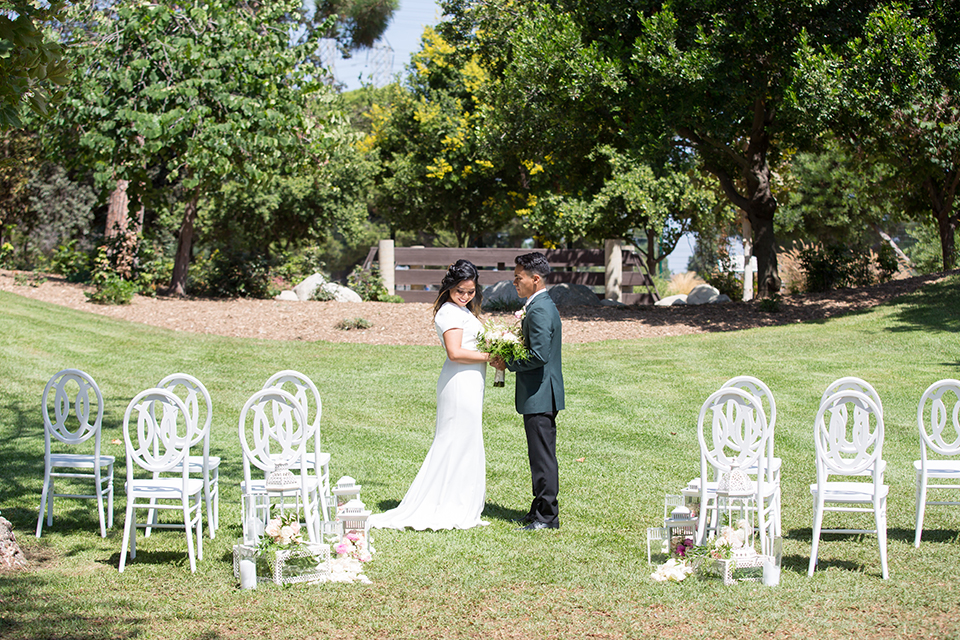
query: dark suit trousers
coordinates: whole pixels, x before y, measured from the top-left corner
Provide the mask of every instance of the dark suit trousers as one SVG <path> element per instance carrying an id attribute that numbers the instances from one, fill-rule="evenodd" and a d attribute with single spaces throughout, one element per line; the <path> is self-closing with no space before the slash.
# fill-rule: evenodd
<path id="1" fill-rule="evenodd" d="M 524 415 L 523 417 L 528 447 L 528 455 L 532 479 L 533 500 L 529 514 L 531 519 L 547 523 L 559 523 L 558 493 L 559 489 L 558 464 L 556 454 L 556 412 Z"/>

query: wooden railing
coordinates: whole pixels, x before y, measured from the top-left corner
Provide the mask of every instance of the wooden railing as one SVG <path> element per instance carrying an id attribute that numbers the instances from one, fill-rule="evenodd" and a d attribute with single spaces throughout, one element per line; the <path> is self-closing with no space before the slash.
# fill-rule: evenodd
<path id="1" fill-rule="evenodd" d="M 553 270 L 547 277 L 547 284 L 570 283 L 603 288 L 603 293 L 597 293 L 599 299 L 609 298 L 628 304 L 652 304 L 660 298 L 648 275 L 642 271 L 640 256 L 633 252 L 620 250 L 619 244 L 608 240 L 605 249 L 564 249 L 558 250 L 510 248 L 448 248 L 394 247 L 392 241 L 381 241 L 378 247 L 371 247 L 363 266 L 367 270 L 377 261 L 385 284 L 390 292 L 400 296 L 407 302 L 432 302 L 436 299 L 438 286 L 446 269 L 459 259 L 469 260 L 479 269 L 479 285 L 490 286 L 501 280 L 512 280 L 516 256 L 535 251 L 544 253 Z M 647 293 L 633 293 L 633 287 L 645 287 Z"/>

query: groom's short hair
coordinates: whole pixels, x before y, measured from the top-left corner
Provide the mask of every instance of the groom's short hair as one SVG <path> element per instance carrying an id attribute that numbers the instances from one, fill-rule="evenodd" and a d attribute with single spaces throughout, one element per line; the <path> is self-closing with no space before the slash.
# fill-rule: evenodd
<path id="1" fill-rule="evenodd" d="M 533 252 L 526 254 L 520 255 L 515 258 L 516 265 L 532 275 L 539 275 L 542 279 L 551 272 L 551 268 L 543 253 Z"/>

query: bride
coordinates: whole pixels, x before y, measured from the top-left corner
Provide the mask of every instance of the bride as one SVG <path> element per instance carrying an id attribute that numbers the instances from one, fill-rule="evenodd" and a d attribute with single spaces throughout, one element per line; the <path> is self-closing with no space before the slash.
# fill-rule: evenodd
<path id="1" fill-rule="evenodd" d="M 486 365 L 491 359 L 489 354 L 479 352 L 476 345 L 482 326 L 478 318 L 482 300 L 476 267 L 467 260 L 459 260 L 449 268 L 441 283 L 441 289 L 434 306 L 436 328 L 447 354 L 437 385 L 437 414 L 434 440 L 418 473 L 399 506 L 384 513 L 372 515 L 368 521 L 371 527 L 404 529 L 464 529 L 488 523 L 480 519 L 485 499 L 485 456 L 481 425 Z"/>

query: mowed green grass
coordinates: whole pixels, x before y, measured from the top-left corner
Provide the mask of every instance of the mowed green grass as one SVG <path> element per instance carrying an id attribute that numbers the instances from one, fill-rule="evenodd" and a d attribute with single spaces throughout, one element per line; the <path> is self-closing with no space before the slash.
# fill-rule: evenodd
<path id="1" fill-rule="evenodd" d="M 0 573 L 0 638 L 437 638 L 960 637 L 960 508 L 929 508 L 922 547 L 914 550 L 914 461 L 919 455 L 915 409 L 925 387 L 941 378 L 960 378 L 960 278 L 956 276 L 872 311 L 826 321 L 727 333 L 564 346 L 567 409 L 558 418 L 562 529 L 519 535 L 509 521 L 529 507 L 530 481 L 521 421 L 513 409 L 512 379 L 501 390 L 487 382 L 484 423 L 487 464 L 487 527 L 444 532 L 376 531 L 377 556 L 366 572 L 374 584 L 272 587 L 242 592 L 232 574 L 232 547 L 239 535 L 240 452 L 237 421 L 244 401 L 274 372 L 291 367 L 313 378 L 323 397 L 322 443 L 332 454 L 332 475 L 356 477 L 366 506 L 378 512 L 398 504 L 432 442 L 436 379 L 444 357 L 442 348 L 242 340 L 174 332 L 82 313 L 0 292 L 0 508 L 32 562 L 29 570 Z M 93 374 L 105 396 L 105 450 L 123 460 L 121 419 L 129 399 L 171 372 L 182 371 L 202 379 L 214 401 L 213 452 L 221 456 L 221 529 L 213 542 L 207 538 L 196 575 L 189 572 L 183 534 L 166 530 L 138 540 L 138 557 L 117 573 L 123 521 L 123 463 L 118 461 L 114 528 L 100 539 L 93 501 L 60 500 L 52 527 L 34 539 L 43 467 L 41 392 L 52 373 L 69 366 Z M 767 382 L 778 403 L 776 451 L 783 460 L 784 573 L 780 587 L 693 580 L 664 585 L 651 581 L 645 543 L 646 527 L 659 525 L 664 493 L 675 493 L 700 471 L 695 418 L 704 399 L 731 376 L 751 374 Z M 812 510 L 808 487 L 814 478 L 813 422 L 820 396 L 829 381 L 850 374 L 872 382 L 883 400 L 886 422 L 890 580 L 881 580 L 876 536 L 824 536 L 817 574 L 807 578 Z"/>

